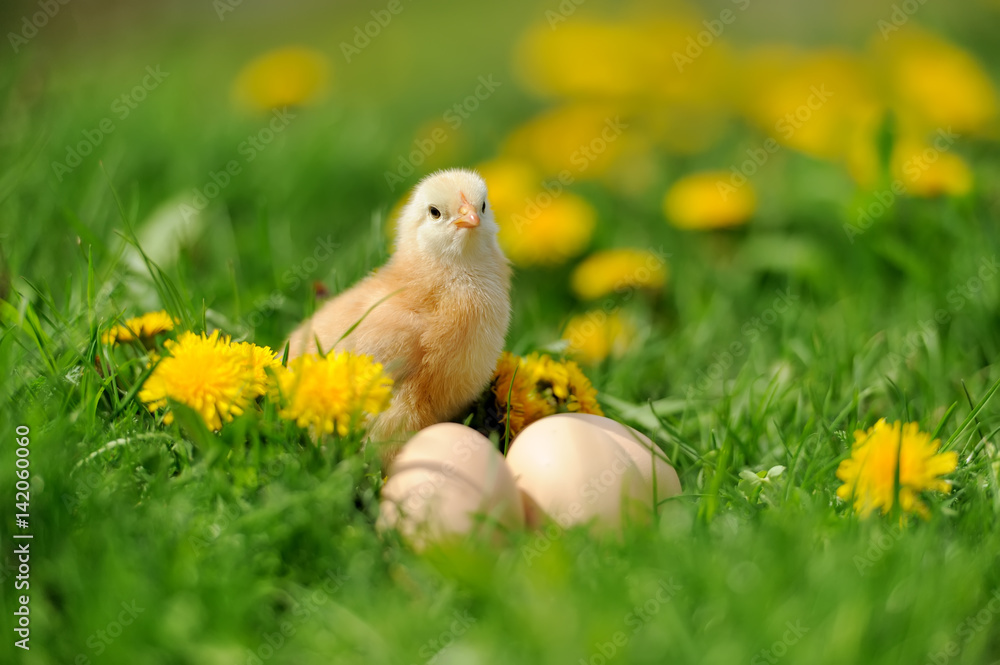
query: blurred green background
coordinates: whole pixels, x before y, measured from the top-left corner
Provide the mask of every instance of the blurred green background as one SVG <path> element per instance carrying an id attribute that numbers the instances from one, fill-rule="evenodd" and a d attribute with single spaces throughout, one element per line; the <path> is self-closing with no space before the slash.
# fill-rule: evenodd
<path id="1" fill-rule="evenodd" d="M 488 663 L 735 662 L 992 663 L 1000 657 L 994 596 L 998 587 L 997 409 L 986 399 L 998 373 L 1000 290 L 994 276 L 1000 211 L 998 2 L 569 2 L 181 2 L 165 6 L 57 0 L 0 6 L 0 280 L 4 442 L 0 457 L 4 662 L 46 663 Z M 620 540 L 592 541 L 584 529 L 549 535 L 520 534 L 502 551 L 466 548 L 421 558 L 374 535 L 378 471 L 361 459 L 325 457 L 284 432 L 246 422 L 209 441 L 159 427 L 127 391 L 109 408 L 94 367 L 98 324 L 166 306 L 185 319 L 275 347 L 325 292 L 337 292 L 380 264 L 391 251 L 392 211 L 422 174 L 452 166 L 477 167 L 486 176 L 514 272 L 514 317 L 506 348 L 565 353 L 583 363 L 608 413 L 652 434 L 678 467 L 686 495 L 665 505 L 652 528 L 628 530 Z M 853 431 L 882 418 L 918 422 L 963 452 L 951 494 L 935 499 L 930 521 L 859 520 L 833 495 Z M 32 650 L 13 648 L 13 428 L 23 422 L 32 427 Z M 126 237 L 129 227 L 182 296 L 165 303 Z M 749 488 L 739 472 L 788 467 L 773 484 Z M 124 602 L 142 608 L 134 622 L 117 626 Z M 124 437 L 131 442 L 89 459 L 101 446 Z"/>

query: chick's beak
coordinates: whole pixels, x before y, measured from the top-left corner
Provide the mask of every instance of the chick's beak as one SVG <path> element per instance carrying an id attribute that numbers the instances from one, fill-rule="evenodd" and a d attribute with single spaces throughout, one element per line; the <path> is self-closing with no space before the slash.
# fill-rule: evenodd
<path id="1" fill-rule="evenodd" d="M 462 204 L 458 210 L 459 216 L 454 223 L 459 228 L 473 228 L 479 226 L 480 222 L 480 218 L 474 206 L 468 203 L 463 193 L 462 196 Z"/>
<path id="2" fill-rule="evenodd" d="M 472 228 L 477 227 L 480 223 L 480 217 L 472 206 L 464 205 L 458 210 L 460 216 L 456 219 L 455 224 L 458 228 Z"/>

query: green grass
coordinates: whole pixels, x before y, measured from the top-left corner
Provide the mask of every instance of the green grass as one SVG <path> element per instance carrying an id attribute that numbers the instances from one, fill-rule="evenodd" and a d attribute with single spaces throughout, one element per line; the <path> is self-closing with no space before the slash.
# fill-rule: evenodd
<path id="1" fill-rule="evenodd" d="M 204 26 L 189 37 L 126 38 L 75 63 L 72 52 L 32 53 L 0 66 L 0 230 L 2 234 L 0 516 L 3 635 L 0 660 L 36 665 L 62 663 L 231 664 L 264 663 L 424 663 L 448 642 L 436 663 L 991 663 L 1000 658 L 1000 552 L 996 385 L 1000 378 L 1000 279 L 979 269 L 1000 255 L 1000 154 L 995 143 L 962 142 L 957 148 L 978 175 L 975 193 L 960 199 L 902 199 L 852 244 L 842 229 L 874 195 L 858 191 L 841 169 L 783 149 L 754 181 L 764 203 L 748 228 L 717 234 L 680 233 L 663 222 L 660 203 L 665 186 L 688 168 L 724 164 L 761 139 L 745 128 L 715 153 L 682 160 L 656 154 L 657 187 L 628 197 L 587 182 L 573 188 L 597 206 L 601 221 L 592 246 L 661 247 L 670 254 L 671 283 L 663 294 L 623 296 L 620 304 L 649 325 L 627 356 L 588 370 L 610 413 L 649 432 L 677 466 L 686 493 L 663 504 L 652 526 L 628 528 L 621 538 L 592 538 L 585 529 L 515 534 L 505 549 L 472 544 L 419 556 L 374 530 L 381 469 L 353 440 L 321 451 L 271 413 L 245 416 L 214 436 L 182 413 L 174 426 L 160 426 L 135 399 L 139 359 L 99 344 L 100 328 L 119 315 L 165 306 L 191 326 L 236 330 L 256 312 L 251 338 L 275 346 L 312 307 L 311 282 L 341 290 L 386 258 L 383 219 L 402 192 L 389 193 L 383 177 L 426 119 L 438 116 L 489 66 L 505 81 L 509 46 L 522 22 L 499 15 L 485 53 L 405 106 L 399 98 L 421 88 L 411 72 L 434 53 L 393 69 L 374 45 L 353 70 L 342 65 L 337 92 L 321 108 L 305 109 L 250 163 L 238 146 L 268 120 L 232 111 L 225 86 L 244 58 L 264 47 L 241 41 L 218 55 Z M 858 519 L 836 496 L 835 470 L 857 430 L 883 418 L 917 422 L 962 454 L 951 494 L 929 498 L 930 520 Z M 521 352 L 552 344 L 569 316 L 583 309 L 567 286 L 571 266 L 516 271 L 509 349 Z M 14 648 L 14 427 L 31 427 L 31 651 Z M 511 83 L 506 95 L 485 107 L 435 168 L 491 158 L 505 133 L 539 105 Z M 59 181 L 50 164 L 110 113 L 109 104 L 159 61 L 171 75 L 78 167 Z M 149 220 L 203 185 L 235 158 L 242 170 L 195 220 L 194 237 L 171 252 Z M 762 489 L 751 488 L 739 473 L 788 467 Z M 417 12 L 399 33 L 415 40 L 433 17 Z M 306 261 L 329 234 L 338 247 L 327 260 Z M 129 243 L 137 239 L 158 267 L 150 271 Z M 309 28 L 335 45 L 343 31 Z M 364 80 L 371 71 L 386 72 L 385 86 Z M 267 34 L 249 20 L 246 34 Z"/>

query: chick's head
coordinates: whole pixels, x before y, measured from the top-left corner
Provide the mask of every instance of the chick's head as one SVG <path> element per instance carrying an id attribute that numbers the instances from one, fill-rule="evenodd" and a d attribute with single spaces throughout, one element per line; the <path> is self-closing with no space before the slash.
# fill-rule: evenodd
<path id="1" fill-rule="evenodd" d="M 429 175 L 417 185 L 398 222 L 397 249 L 403 251 L 416 252 L 424 256 L 452 262 L 464 262 L 482 255 L 499 251 L 497 240 L 498 227 L 488 200 L 486 183 L 479 175 L 469 170 L 451 169 Z"/>

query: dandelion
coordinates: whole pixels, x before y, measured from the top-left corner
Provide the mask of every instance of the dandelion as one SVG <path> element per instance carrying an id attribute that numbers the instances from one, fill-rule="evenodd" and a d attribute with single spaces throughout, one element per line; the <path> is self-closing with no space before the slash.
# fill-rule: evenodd
<path id="1" fill-rule="evenodd" d="M 246 389 L 248 396 L 254 399 L 265 394 L 271 386 L 273 374 L 283 369 L 281 362 L 276 353 L 268 346 L 258 346 L 252 343 L 243 342 L 233 344 L 233 349 L 238 353 L 242 354 L 247 367 L 249 380 Z"/>
<path id="2" fill-rule="evenodd" d="M 728 72 L 728 48 L 720 42 L 697 57 L 697 76 L 689 75 L 688 67 L 696 63 L 682 55 L 689 46 L 690 37 L 704 29 L 701 16 L 679 8 L 617 21 L 598 21 L 575 17 L 555 30 L 552 23 L 537 25 L 527 31 L 516 50 L 516 72 L 526 85 L 537 93 L 582 99 L 624 98 L 648 101 L 651 97 L 672 107 L 689 104 L 704 107 L 719 102 L 725 87 L 720 82 Z"/>
<path id="3" fill-rule="evenodd" d="M 972 190 L 973 174 L 966 162 L 959 155 L 949 152 L 942 152 L 921 141 L 901 141 L 893 151 L 891 166 L 893 174 L 904 186 L 908 193 L 914 196 L 929 197 L 944 195 L 962 196 Z M 926 158 L 928 154 L 934 155 L 933 161 Z"/>
<path id="4" fill-rule="evenodd" d="M 746 222 L 754 212 L 756 205 L 756 196 L 749 182 L 736 187 L 730 183 L 730 172 L 700 172 L 682 178 L 673 184 L 665 196 L 663 204 L 666 217 L 673 225 L 683 229 L 711 229 L 737 226 Z"/>
<path id="5" fill-rule="evenodd" d="M 525 205 L 525 199 L 536 192 L 542 179 L 541 174 L 527 161 L 511 158 L 499 158 L 478 165 L 476 169 L 488 185 L 490 201 L 499 218 L 506 218 L 522 209 Z"/>
<path id="6" fill-rule="evenodd" d="M 570 412 L 604 415 L 597 400 L 597 392 L 575 362 L 555 360 L 548 355 L 531 354 L 525 358 L 504 352 L 499 360 L 491 386 L 501 418 L 501 422 L 509 424 L 511 435 L 515 436 L 533 422 L 548 415 Z"/>
<path id="7" fill-rule="evenodd" d="M 514 130 L 504 144 L 504 153 L 527 160 L 549 178 L 568 172 L 577 180 L 593 180 L 605 175 L 620 159 L 636 134 L 628 109 L 619 104 L 607 103 L 573 102 L 543 112 Z"/>
<path id="8" fill-rule="evenodd" d="M 324 357 L 310 354 L 297 357 L 289 363 L 288 370 L 279 374 L 278 384 L 284 406 L 279 412 L 280 417 L 296 422 L 299 426 L 312 428 L 318 433 L 345 436 L 353 429 L 365 427 L 371 418 L 389 408 L 393 381 L 383 372 L 383 366 L 368 355 L 355 355 L 349 352 L 332 352 Z"/>
<path id="9" fill-rule="evenodd" d="M 301 47 L 293 46 L 273 50 L 263 54 L 246 65 L 237 76 L 233 89 L 233 96 L 244 105 L 254 109 L 266 111 L 287 106 L 302 106 L 315 102 L 325 92 L 329 77 L 329 62 L 325 55 L 318 51 Z"/>
<path id="10" fill-rule="evenodd" d="M 553 266 L 562 264 L 585 250 L 591 239 L 597 220 L 597 213 L 588 202 L 575 194 L 562 190 L 551 194 L 542 187 L 543 177 L 529 164 L 521 160 L 505 158 L 481 165 L 478 169 L 489 187 L 491 204 L 500 227 L 498 239 L 508 258 L 519 266 Z"/>
<path id="11" fill-rule="evenodd" d="M 186 405 L 198 413 L 211 431 L 219 430 L 224 422 L 231 422 L 234 417 L 242 414 L 253 400 L 264 391 L 257 377 L 258 363 L 264 364 L 263 358 L 270 350 L 265 348 L 259 351 L 231 344 L 230 339 L 216 331 L 209 335 L 183 332 L 176 341 L 170 340 L 164 344 L 168 354 L 161 359 L 145 382 L 138 396 L 151 412 L 165 408 L 170 400 Z M 164 416 L 164 423 L 173 423 L 173 414 L 168 410 Z"/>
<path id="12" fill-rule="evenodd" d="M 609 356 L 620 357 L 626 352 L 635 336 L 635 328 L 629 320 L 622 316 L 618 310 L 607 313 L 602 310 L 595 310 L 573 317 L 568 323 L 564 331 L 562 338 L 568 342 L 566 353 L 586 364 L 597 364 Z"/>
<path id="13" fill-rule="evenodd" d="M 940 453 L 940 440 L 931 440 L 930 435 L 920 431 L 916 423 L 890 425 L 882 418 L 868 431 L 856 431 L 851 457 L 841 462 L 836 475 L 844 484 L 836 491 L 839 498 L 852 501 L 855 511 L 865 518 L 877 509 L 886 515 L 895 503 L 897 471 L 899 504 L 904 513 L 916 513 L 925 518 L 929 517 L 929 511 L 919 497 L 920 492 L 934 490 L 946 493 L 950 491 L 950 483 L 939 477 L 956 470 L 958 457 L 955 451 Z"/>
<path id="14" fill-rule="evenodd" d="M 106 344 L 114 344 L 133 341 L 139 339 L 149 339 L 158 334 L 172 330 L 180 321 L 172 317 L 165 311 L 144 313 L 139 317 L 130 318 L 121 324 L 114 326 L 102 334 L 102 342 Z"/>
<path id="15" fill-rule="evenodd" d="M 579 264 L 572 273 L 571 284 L 573 290 L 581 300 L 591 300 L 626 289 L 637 288 L 660 289 L 665 285 L 668 275 L 666 264 L 660 256 L 651 251 L 627 248 L 617 248 L 594 253 Z"/>
<path id="16" fill-rule="evenodd" d="M 748 118 L 771 136 L 772 140 L 818 158 L 833 160 L 844 158 L 849 147 L 844 138 L 884 115 L 884 106 L 865 60 L 847 51 L 832 49 L 804 53 L 785 48 L 769 46 L 751 52 L 747 58 L 740 97 Z"/>
<path id="17" fill-rule="evenodd" d="M 994 132 L 998 111 L 997 93 L 988 74 L 968 52 L 930 33 L 914 28 L 907 28 L 892 36 L 891 40 L 877 40 L 876 57 L 884 73 L 884 83 L 902 124 L 907 130 L 930 131 L 943 127 L 949 127 L 962 134 L 989 135 Z"/>
<path id="18" fill-rule="evenodd" d="M 568 23 L 559 30 L 551 30 L 549 26 L 538 25 L 527 32 L 517 50 L 518 75 L 527 85 L 538 93 L 568 95 L 584 97 L 605 96 L 619 97 L 644 93 L 647 81 L 646 68 L 651 64 L 643 58 L 644 53 L 655 53 L 654 49 L 643 49 L 638 40 L 641 36 L 634 25 L 624 23 L 612 24 L 581 20 Z"/>
<path id="19" fill-rule="evenodd" d="M 596 224 L 596 212 L 584 199 L 569 193 L 565 193 L 553 200 L 533 217 L 528 207 L 522 215 L 515 215 L 501 223 L 498 239 L 506 254 L 514 263 L 524 266 L 540 265 L 545 266 L 561 265 L 584 250 L 589 243 Z"/>

